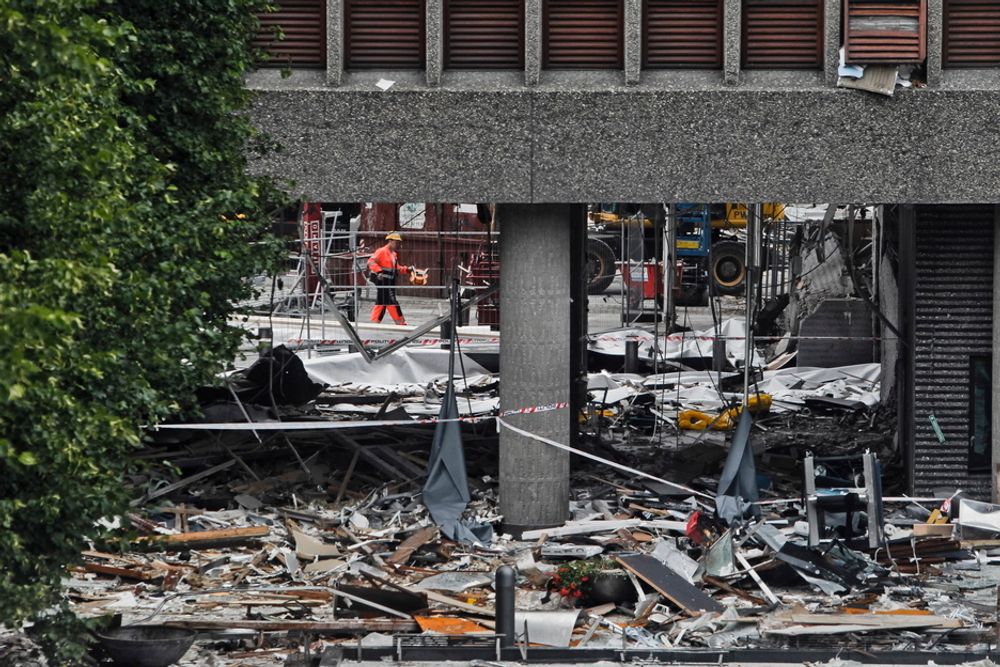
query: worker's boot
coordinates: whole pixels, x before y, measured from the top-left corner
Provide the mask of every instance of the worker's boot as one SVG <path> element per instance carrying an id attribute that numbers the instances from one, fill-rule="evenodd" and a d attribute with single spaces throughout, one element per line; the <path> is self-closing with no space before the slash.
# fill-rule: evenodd
<path id="1" fill-rule="evenodd" d="M 404 317 L 399 306 L 395 305 L 389 305 L 388 308 L 389 315 L 391 316 L 394 321 L 396 325 L 405 326 L 406 324 Z"/>
<path id="2" fill-rule="evenodd" d="M 380 323 L 384 317 L 386 306 L 382 305 L 375 305 L 372 310 L 371 317 L 371 321 L 375 323 Z"/>

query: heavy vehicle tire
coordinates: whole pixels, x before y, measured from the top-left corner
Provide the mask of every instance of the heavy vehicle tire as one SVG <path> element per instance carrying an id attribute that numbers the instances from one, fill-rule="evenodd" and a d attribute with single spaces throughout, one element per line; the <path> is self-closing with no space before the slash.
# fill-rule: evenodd
<path id="1" fill-rule="evenodd" d="M 711 245 L 709 274 L 712 281 L 715 293 L 723 295 L 738 295 L 743 293 L 747 272 L 745 262 L 745 244 L 734 241 L 723 241 Z"/>
<path id="2" fill-rule="evenodd" d="M 602 294 L 609 288 L 614 279 L 617 268 L 615 255 L 611 247 L 600 239 L 587 238 L 587 264 L 586 268 L 589 276 L 588 289 L 588 294 Z"/>

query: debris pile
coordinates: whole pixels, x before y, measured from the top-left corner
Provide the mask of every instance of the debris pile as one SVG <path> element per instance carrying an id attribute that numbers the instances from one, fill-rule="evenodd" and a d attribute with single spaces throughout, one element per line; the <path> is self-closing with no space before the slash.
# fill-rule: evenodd
<path id="1" fill-rule="evenodd" d="M 686 341 L 677 341 L 672 370 L 646 375 L 602 371 L 592 374 L 582 438 L 574 457 L 570 519 L 563 525 L 508 535 L 499 514 L 496 445 L 497 376 L 469 357 L 464 381 L 447 382 L 436 350 L 419 350 L 377 379 L 330 368 L 352 362 L 348 355 L 302 362 L 281 348 L 229 381 L 224 392 L 205 396 L 205 417 L 153 432 L 139 458 L 150 465 L 130 480 L 137 493 L 132 513 L 120 520 L 136 534 L 124 552 L 93 545 L 65 582 L 66 597 L 80 615 L 109 617 L 123 626 L 156 624 L 199 631 L 186 664 L 198 664 L 204 653 L 245 664 L 335 664 L 340 658 L 368 656 L 419 659 L 432 647 L 438 660 L 540 658 L 569 649 L 594 658 L 609 650 L 623 660 L 627 652 L 769 650 L 828 651 L 936 651 L 954 655 L 987 651 L 996 641 L 1000 508 L 960 497 L 916 500 L 895 496 L 893 422 L 879 407 L 878 364 L 833 369 L 771 368 L 755 379 L 756 408 L 740 409 L 742 372 L 695 369 Z M 508 565 L 514 572 L 513 608 L 508 617 L 497 572 Z M 445 424 L 460 441 L 461 475 L 446 462 Z M 709 415 L 704 428 L 684 428 L 679 417 L 687 409 Z M 671 344 L 649 340 L 650 360 Z M 436 483 L 442 475 L 454 484 L 455 497 Z"/>

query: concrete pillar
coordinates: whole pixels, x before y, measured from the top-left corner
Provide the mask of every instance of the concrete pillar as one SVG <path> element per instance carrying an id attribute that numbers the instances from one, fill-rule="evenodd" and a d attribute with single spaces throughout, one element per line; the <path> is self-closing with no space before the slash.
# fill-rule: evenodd
<path id="1" fill-rule="evenodd" d="M 742 13 L 742 0 L 723 0 L 724 4 L 723 29 L 723 60 L 724 80 L 727 85 L 737 85 L 740 79 L 741 63 Z"/>
<path id="2" fill-rule="evenodd" d="M 326 77 L 327 84 L 331 86 L 339 86 L 342 80 L 344 60 L 344 0 L 327 0 L 326 33 L 327 58 Z"/>
<path id="3" fill-rule="evenodd" d="M 824 0 L 824 43 L 823 47 L 825 80 L 828 85 L 835 86 L 838 78 L 839 52 L 842 43 L 841 30 L 842 0 Z"/>
<path id="4" fill-rule="evenodd" d="M 524 7 L 524 27 L 525 31 L 524 44 L 525 85 L 532 86 L 539 84 L 542 58 L 542 0 L 525 0 Z"/>
<path id="5" fill-rule="evenodd" d="M 426 0 L 425 9 L 425 25 L 426 81 L 428 86 L 436 87 L 440 85 L 443 66 L 443 42 L 444 36 L 443 23 L 444 19 L 443 0 Z"/>
<path id="6" fill-rule="evenodd" d="M 991 391 L 992 411 L 991 436 L 992 487 L 993 499 L 996 503 L 1000 497 L 1000 204 L 994 207 L 994 255 L 993 286 L 993 329 Z"/>
<path id="7" fill-rule="evenodd" d="M 943 27 L 943 0 L 927 0 L 927 17 L 926 52 L 927 56 L 926 67 L 927 85 L 932 86 L 938 85 L 941 79 L 942 71 Z"/>
<path id="8" fill-rule="evenodd" d="M 570 252 L 570 204 L 498 204 L 497 217 L 500 227 L 500 320 L 500 411 L 570 402 L 570 296 L 571 271 Z M 508 532 L 517 533 L 526 529 L 560 525 L 567 519 L 569 492 L 569 453 L 500 427 L 500 509 Z M 522 430 L 564 444 L 570 443 L 570 412 L 565 409 L 505 417 L 505 421 Z"/>
<path id="9" fill-rule="evenodd" d="M 633 85 L 640 83 L 642 58 L 642 0 L 624 0 L 624 63 L 626 84 Z"/>

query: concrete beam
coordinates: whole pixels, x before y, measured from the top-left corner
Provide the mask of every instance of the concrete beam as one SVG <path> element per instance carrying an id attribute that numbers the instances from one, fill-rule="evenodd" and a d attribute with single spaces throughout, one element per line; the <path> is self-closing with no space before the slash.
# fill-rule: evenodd
<path id="1" fill-rule="evenodd" d="M 500 411 L 570 401 L 570 266 L 570 206 L 563 204 L 529 205 L 508 204 L 497 206 L 501 243 L 500 315 L 503 334 L 500 345 Z M 516 533 L 528 529 L 560 525 L 567 519 L 569 495 L 569 453 L 502 428 L 500 434 L 500 508 L 507 530 Z M 572 421 L 566 409 L 510 416 L 504 419 L 519 429 L 568 445 Z"/>
<path id="2" fill-rule="evenodd" d="M 252 170 L 295 182 L 291 192 L 314 201 L 474 201 L 502 202 L 687 201 L 872 201 L 886 203 L 970 203 L 999 201 L 1000 170 L 993 149 L 1000 141 L 1000 78 L 986 74 L 971 88 L 899 90 L 893 99 L 803 82 L 784 73 L 754 72 L 756 80 L 775 74 L 773 87 L 747 83 L 734 89 L 710 78 L 716 73 L 683 73 L 691 83 L 681 86 L 602 84 L 593 88 L 544 83 L 532 88 L 500 83 L 477 90 L 470 79 L 432 89 L 402 80 L 386 93 L 375 88 L 377 73 L 355 73 L 339 88 L 281 89 L 294 81 L 274 76 L 267 88 L 258 88 L 251 113 L 256 124 L 282 145 L 284 149 L 253 160 Z"/>
<path id="3" fill-rule="evenodd" d="M 443 24 L 444 18 L 443 0 L 426 0 L 425 7 L 425 48 L 426 60 L 425 69 L 427 85 L 433 87 L 440 85 L 444 61 L 444 28 Z"/>
<path id="4" fill-rule="evenodd" d="M 624 0 L 624 55 L 625 77 L 626 84 L 632 85 L 640 83 L 642 61 L 642 12 L 643 0 Z"/>
<path id="5" fill-rule="evenodd" d="M 542 0 L 524 0 L 524 27 L 525 31 L 524 48 L 525 71 L 524 73 L 525 85 L 530 86 L 537 85 L 540 80 L 542 57 Z"/>
<path id="6" fill-rule="evenodd" d="M 927 0 L 927 6 L 926 67 L 927 85 L 935 86 L 940 84 L 942 75 L 943 23 L 943 0 Z"/>
<path id="7" fill-rule="evenodd" d="M 842 43 L 841 32 L 842 0 L 824 0 L 824 44 L 823 48 L 825 80 L 828 85 L 836 85 L 838 77 L 837 73 L 839 64 L 839 52 Z"/>
<path id="8" fill-rule="evenodd" d="M 327 48 L 327 57 L 326 80 L 327 84 L 333 86 L 340 86 L 344 69 L 344 46 L 343 42 L 344 0 L 327 0 L 326 44 Z"/>
<path id="9" fill-rule="evenodd" d="M 723 0 L 723 71 L 725 84 L 736 85 L 740 82 L 742 38 L 742 0 Z"/>

